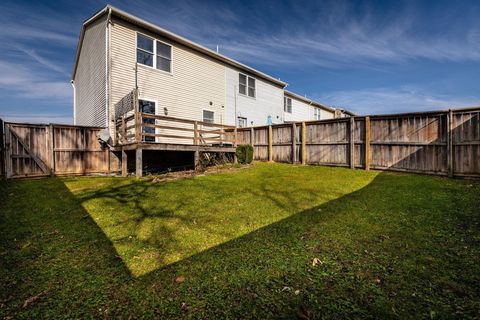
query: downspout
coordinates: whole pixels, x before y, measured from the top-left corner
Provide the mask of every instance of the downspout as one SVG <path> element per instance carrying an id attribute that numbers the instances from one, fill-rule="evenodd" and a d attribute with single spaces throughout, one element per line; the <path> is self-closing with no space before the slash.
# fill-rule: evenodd
<path id="1" fill-rule="evenodd" d="M 71 80 L 70 82 L 72 86 L 73 92 L 73 124 L 75 125 L 77 124 L 76 117 L 76 93 L 74 80 Z"/>
<path id="2" fill-rule="evenodd" d="M 114 123 L 114 118 L 110 119 L 110 75 L 110 36 L 111 14 L 111 9 L 109 6 L 105 33 L 105 90 L 106 98 L 105 102 L 106 112 L 106 126 L 111 133 L 109 122 Z"/>
<path id="3" fill-rule="evenodd" d="M 234 85 L 234 113 L 235 111 L 234 118 L 234 125 L 236 128 L 238 124 L 237 121 L 237 92 L 236 85 Z"/>

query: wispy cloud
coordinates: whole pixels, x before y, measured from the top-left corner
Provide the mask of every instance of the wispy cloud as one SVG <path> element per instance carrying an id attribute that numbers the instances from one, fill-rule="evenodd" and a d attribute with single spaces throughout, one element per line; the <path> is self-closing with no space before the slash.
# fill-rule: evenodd
<path id="1" fill-rule="evenodd" d="M 42 66 L 43 66 L 51 70 L 59 73 L 68 77 L 69 75 L 61 65 L 44 57 L 39 55 L 35 50 L 31 49 L 27 49 L 23 47 L 17 47 L 17 49 L 21 52 L 25 53 L 27 55 Z"/>
<path id="2" fill-rule="evenodd" d="M 431 32 L 419 33 L 422 18 L 414 7 L 407 6 L 391 15 L 381 16 L 368 6 L 359 11 L 354 5 L 341 1 L 308 4 L 288 3 L 277 6 L 285 6 L 283 14 L 274 20 L 274 27 L 267 21 L 269 13 L 275 14 L 272 9 L 265 5 L 257 10 L 248 10 L 248 20 L 241 8 L 235 12 L 222 4 L 216 6 L 190 1 L 178 1 L 171 8 L 167 5 L 157 10 L 148 2 L 140 0 L 135 2 L 135 10 L 145 18 L 196 40 L 212 48 L 219 44 L 222 52 L 240 60 L 257 64 L 286 66 L 313 65 L 324 67 L 339 68 L 364 66 L 371 67 L 377 63 L 397 63 L 415 59 L 423 59 L 435 61 L 480 61 L 480 23 L 478 19 L 465 19 L 463 29 L 445 28 L 449 23 L 454 23 L 458 16 L 442 16 L 441 24 Z M 120 5 L 128 6 L 120 1 Z"/>
<path id="3" fill-rule="evenodd" d="M 68 81 L 64 81 L 54 80 L 48 77 L 45 77 L 43 73 L 22 64 L 5 61 L 0 61 L 0 89 L 6 94 L 20 96 L 30 99 L 42 100 L 43 99 L 55 99 L 55 103 L 70 102 L 71 96 L 71 87 Z"/>
<path id="4" fill-rule="evenodd" d="M 464 97 L 460 98 L 455 96 L 438 94 L 426 91 L 419 88 L 404 86 L 405 87 L 387 88 L 379 88 L 356 90 L 336 91 L 314 96 L 317 100 L 336 107 L 343 107 L 357 114 L 377 114 L 426 111 L 444 109 L 474 106 L 480 106 L 480 99 L 473 97 Z"/>

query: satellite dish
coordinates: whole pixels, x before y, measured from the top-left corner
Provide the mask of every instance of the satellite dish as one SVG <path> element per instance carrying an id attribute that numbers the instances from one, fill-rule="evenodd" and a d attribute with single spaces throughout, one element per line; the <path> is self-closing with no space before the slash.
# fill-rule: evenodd
<path id="1" fill-rule="evenodd" d="M 103 144 L 110 145 L 111 138 L 109 133 L 108 129 L 102 129 L 102 130 L 98 132 L 97 137 L 98 140 Z"/>

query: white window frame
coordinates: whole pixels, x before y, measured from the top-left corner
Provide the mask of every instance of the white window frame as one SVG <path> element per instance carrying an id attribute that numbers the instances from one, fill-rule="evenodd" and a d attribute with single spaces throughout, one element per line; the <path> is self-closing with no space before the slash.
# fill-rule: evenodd
<path id="1" fill-rule="evenodd" d="M 321 108 L 315 107 L 314 108 L 314 116 L 315 120 L 321 120 Z"/>
<path id="2" fill-rule="evenodd" d="M 153 37 L 147 35 L 139 32 L 136 32 L 135 43 L 135 61 L 137 65 L 147 68 L 153 69 L 166 74 L 173 75 L 173 62 L 174 58 L 173 51 L 173 47 L 171 44 Z M 153 40 L 153 66 L 150 66 L 137 62 L 137 50 L 139 49 L 144 51 L 146 51 L 138 47 L 138 36 L 139 34 L 143 36 L 152 40 Z M 168 46 L 171 48 L 170 68 L 170 72 L 168 71 L 162 70 L 157 68 L 157 47 L 156 42 L 159 42 Z"/>
<path id="3" fill-rule="evenodd" d="M 215 123 L 215 111 L 214 111 L 207 109 L 203 109 L 202 112 L 202 122 L 209 123 Z M 205 111 L 210 112 L 213 114 L 213 118 L 212 122 L 206 121 L 205 120 L 204 113 Z"/>
<path id="4" fill-rule="evenodd" d="M 240 126 L 240 119 L 244 120 L 245 122 L 245 126 L 243 127 L 248 127 L 248 121 L 246 117 L 238 116 L 237 117 L 237 126 L 240 128 L 244 128 Z"/>
<path id="5" fill-rule="evenodd" d="M 256 99 L 256 98 L 257 88 L 256 90 L 257 79 L 253 77 L 247 75 L 243 73 L 239 73 L 238 78 L 238 91 L 239 95 L 247 97 L 254 99 Z M 240 75 L 242 75 L 246 77 L 246 90 L 245 94 L 241 93 L 240 90 Z M 249 79 L 253 79 L 255 84 L 255 85 L 253 88 L 254 92 L 254 96 L 251 96 L 247 93 L 249 93 L 249 90 L 248 89 L 252 87 L 249 87 Z"/>
<path id="6" fill-rule="evenodd" d="M 288 97 L 285 96 L 284 99 L 284 112 L 287 113 L 292 114 L 292 110 L 293 106 L 292 108 L 293 103 L 292 98 Z M 290 101 L 290 106 L 289 104 L 290 110 L 288 110 L 288 109 L 288 101 Z"/>

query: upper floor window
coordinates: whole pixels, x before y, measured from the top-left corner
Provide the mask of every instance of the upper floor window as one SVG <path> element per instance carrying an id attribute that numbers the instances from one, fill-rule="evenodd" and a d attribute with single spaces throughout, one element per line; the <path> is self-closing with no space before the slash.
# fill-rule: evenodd
<path id="1" fill-rule="evenodd" d="M 145 36 L 141 34 L 137 33 L 137 63 L 145 65 L 161 70 L 168 72 L 171 72 L 172 56 L 172 47 L 169 45 L 149 37 Z"/>
<path id="2" fill-rule="evenodd" d="M 320 108 L 316 108 L 315 106 L 314 111 L 314 116 L 315 120 L 321 120 L 321 110 Z"/>
<path id="3" fill-rule="evenodd" d="M 255 78 L 239 73 L 239 93 L 245 95 L 247 95 L 254 98 L 256 97 L 256 83 Z"/>
<path id="4" fill-rule="evenodd" d="M 214 123 L 214 112 L 206 110 L 203 110 L 203 122 L 212 123 Z"/>
<path id="5" fill-rule="evenodd" d="M 288 113 L 292 113 L 292 99 L 287 97 L 284 97 L 284 112 Z"/>

